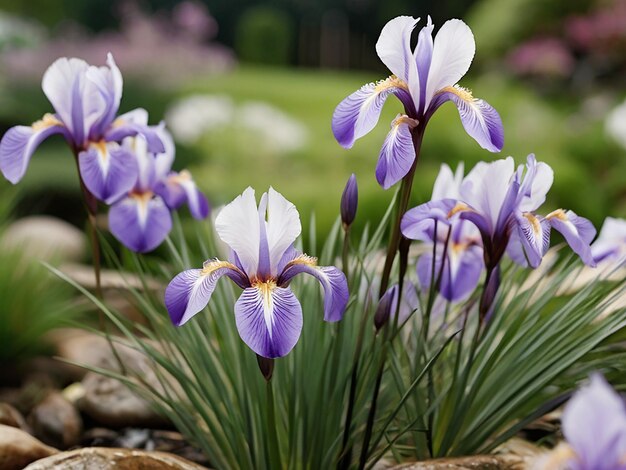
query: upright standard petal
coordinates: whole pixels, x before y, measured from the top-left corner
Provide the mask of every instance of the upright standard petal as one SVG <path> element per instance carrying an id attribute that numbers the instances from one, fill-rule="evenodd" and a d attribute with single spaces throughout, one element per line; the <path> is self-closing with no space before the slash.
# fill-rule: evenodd
<path id="1" fill-rule="evenodd" d="M 417 125 L 417 121 L 405 115 L 399 115 L 392 123 L 390 132 L 388 134 L 382 147 L 376 169 L 376 179 L 383 189 L 388 189 L 403 178 L 409 171 L 415 161 L 416 155 L 412 137 L 412 129 Z"/>
<path id="2" fill-rule="evenodd" d="M 137 181 L 138 169 L 136 157 L 127 149 L 116 143 L 100 141 L 89 145 L 88 149 L 80 153 L 78 158 L 80 174 L 86 187 L 96 198 L 108 204 L 115 202 L 131 190 Z"/>
<path id="3" fill-rule="evenodd" d="M 526 173 L 520 188 L 520 199 L 519 210 L 528 212 L 537 210 L 545 201 L 547 194 L 553 183 L 554 177 L 554 173 L 551 167 L 543 162 L 537 162 L 534 153 L 527 156 Z"/>
<path id="4" fill-rule="evenodd" d="M 90 131 L 90 137 L 97 139 L 102 137 L 105 131 L 114 120 L 120 104 L 122 94 L 123 82 L 121 73 L 115 62 L 111 53 L 107 54 L 107 66 L 102 67 L 90 66 L 86 72 L 86 78 L 95 84 L 104 102 L 104 108 L 101 114 L 93 125 Z"/>
<path id="5" fill-rule="evenodd" d="M 389 94 L 394 94 L 407 106 L 413 106 L 407 84 L 403 81 L 393 76 L 376 84 L 372 83 L 365 85 L 342 101 L 334 111 L 332 119 L 332 131 L 335 138 L 344 148 L 351 148 L 356 140 L 370 132 L 377 123 L 383 106 Z"/>
<path id="6" fill-rule="evenodd" d="M 256 274 L 259 260 L 260 232 L 259 219 L 254 190 L 248 187 L 242 194 L 229 204 L 224 207 L 217 216 L 215 222 L 215 227 L 219 236 L 237 255 L 246 274 L 251 278 Z"/>
<path id="7" fill-rule="evenodd" d="M 297 299 L 290 289 L 279 287 L 271 283 L 260 283 L 244 290 L 235 305 L 236 324 L 241 338 L 256 354 L 268 358 L 275 358 L 284 356 L 292 350 L 299 338 L 303 323 L 301 306 Z"/>
<path id="8" fill-rule="evenodd" d="M 410 44 L 412 31 L 420 20 L 409 16 L 399 16 L 389 21 L 383 28 L 376 44 L 376 51 L 381 60 L 388 68 L 392 73 L 406 82 L 409 81 L 410 68 L 416 68 Z"/>
<path id="9" fill-rule="evenodd" d="M 439 173 L 434 183 L 431 200 L 434 201 L 450 198 L 451 199 L 460 200 L 460 190 L 464 175 L 464 165 L 462 161 L 458 166 L 454 174 L 449 166 L 445 163 L 441 165 Z"/>
<path id="10" fill-rule="evenodd" d="M 455 85 L 468 71 L 475 53 L 475 43 L 473 34 L 470 29 L 462 20 L 452 19 L 443 24 L 435 37 L 427 84 L 424 109 L 428 109 L 431 100 L 435 93 L 443 88 Z"/>
<path id="11" fill-rule="evenodd" d="M 116 238 L 132 251 L 143 253 L 151 251 L 160 245 L 169 233 L 172 226 L 171 216 L 169 210 L 160 197 L 153 197 L 152 193 L 144 193 L 142 194 L 132 194 L 113 205 L 109 211 L 109 229 Z"/>
<path id="12" fill-rule="evenodd" d="M 66 132 L 65 126 L 53 116 L 48 113 L 42 120 L 35 123 L 31 126 L 17 126 L 10 129 L 5 133 L 0 143 L 0 169 L 7 180 L 14 184 L 20 181 L 25 173 L 32 155 L 38 146 L 47 138 L 52 135 Z"/>
<path id="13" fill-rule="evenodd" d="M 432 101 L 428 113 L 429 116 L 440 106 L 447 101 L 451 101 L 456 105 L 465 131 L 483 148 L 491 152 L 500 152 L 504 144 L 504 131 L 501 119 L 497 111 L 484 100 L 474 98 L 470 91 L 458 86 L 448 86 L 437 92 Z"/>
<path id="14" fill-rule="evenodd" d="M 229 277 L 241 287 L 245 288 L 250 285 L 241 270 L 231 263 L 217 260 L 211 260 L 204 263 L 203 269 L 191 269 L 180 273 L 170 282 L 165 291 L 165 304 L 173 324 L 180 327 L 207 305 L 219 279 L 225 275 Z"/>
<path id="15" fill-rule="evenodd" d="M 301 273 L 309 274 L 315 277 L 320 283 L 324 291 L 324 321 L 333 322 L 341 320 L 345 311 L 349 297 L 348 287 L 346 277 L 342 271 L 334 267 L 321 267 L 317 266 L 317 259 L 304 255 L 300 255 L 288 263 L 281 274 L 278 281 L 278 286 L 287 286 L 293 277 Z"/>
<path id="16" fill-rule="evenodd" d="M 563 435 L 576 453 L 575 463 L 572 468 L 579 470 L 594 469 L 606 469 L 623 470 L 626 466 L 626 410 L 623 399 L 615 392 L 601 375 L 596 374 L 591 377 L 590 384 L 577 391 L 565 407 L 562 418 Z"/>
<path id="17" fill-rule="evenodd" d="M 417 116 L 422 116 L 424 112 L 426 104 L 426 95 L 428 79 L 431 65 L 433 49 L 433 43 L 432 32 L 434 28 L 430 15 L 427 21 L 427 25 L 422 28 L 418 36 L 418 42 L 414 54 L 414 58 L 417 69 L 417 73 L 419 86 L 410 86 L 416 108 L 418 112 Z"/>
<path id="18" fill-rule="evenodd" d="M 270 265 L 270 270 L 273 276 L 278 275 L 277 268 L 282 257 L 285 252 L 295 241 L 301 232 L 301 224 L 298 211 L 294 205 L 271 187 L 268 192 L 267 209 L 267 239 L 269 251 Z"/>
<path id="19" fill-rule="evenodd" d="M 546 218 L 554 229 L 560 232 L 574 252 L 578 254 L 584 263 L 595 268 L 596 264 L 591 251 L 590 244 L 597 232 L 589 220 L 579 216 L 570 210 L 566 211 L 559 209 L 546 216 Z"/>
<path id="20" fill-rule="evenodd" d="M 473 208 L 488 222 L 491 232 L 495 229 L 503 206 L 510 190 L 511 182 L 515 172 L 514 160 L 512 156 L 489 163 L 483 162 L 477 163 L 464 179 L 460 191 L 462 201 Z"/>
<path id="21" fill-rule="evenodd" d="M 45 72 L 42 81 L 42 89 L 54 108 L 58 117 L 68 129 L 76 145 L 81 147 L 88 136 L 88 131 L 91 127 L 102 115 L 106 110 L 106 103 L 94 83 L 86 78 L 86 73 L 89 67 L 85 61 L 74 58 L 58 58 Z"/>

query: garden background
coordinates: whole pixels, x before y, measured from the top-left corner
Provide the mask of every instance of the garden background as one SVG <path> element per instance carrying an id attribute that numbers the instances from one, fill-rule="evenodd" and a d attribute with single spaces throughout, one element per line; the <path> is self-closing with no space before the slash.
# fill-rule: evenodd
<path id="1" fill-rule="evenodd" d="M 626 196 L 622 178 L 626 170 L 626 144 L 623 140 L 626 110 L 620 111 L 626 74 L 626 0 L 551 2 L 535 2 L 530 0 L 378 1 L 373 0 L 317 1 L 298 0 L 177 2 L 164 0 L 139 2 L 82 0 L 36 1 L 3 0 L 0 10 L 0 134 L 13 125 L 34 122 L 48 106 L 40 87 L 42 73 L 58 56 L 78 56 L 93 64 L 103 63 L 107 52 L 112 51 L 125 79 L 121 113 L 140 105 L 147 108 L 154 120 L 163 115 L 177 142 L 177 169 L 188 167 L 215 208 L 231 199 L 249 185 L 261 189 L 273 184 L 299 206 L 304 221 L 315 213 L 318 234 L 327 233 L 336 216 L 339 195 L 348 176 L 354 171 L 359 181 L 361 215 L 356 225 L 379 220 L 393 195 L 378 187 L 372 170 L 387 129 L 380 125 L 348 152 L 336 144 L 329 124 L 335 105 L 363 83 L 384 78 L 386 71 L 372 50 L 382 26 L 395 15 L 432 16 L 436 25 L 451 17 L 463 17 L 475 34 L 478 54 L 464 83 L 478 96 L 484 96 L 501 113 L 506 134 L 502 156 L 511 155 L 520 160 L 533 151 L 559 174 L 548 202 L 549 208 L 575 207 L 599 228 L 605 215 L 625 216 Z M 53 214 L 81 226 L 84 222 L 77 180 L 61 137 L 44 143 L 19 189 L 15 215 Z M 429 125 L 413 194 L 414 202 L 427 201 L 440 162 L 473 164 L 492 157 L 465 136 L 454 105 L 445 105 Z M 395 101 L 384 109 L 381 122 L 389 122 L 402 106 Z"/>

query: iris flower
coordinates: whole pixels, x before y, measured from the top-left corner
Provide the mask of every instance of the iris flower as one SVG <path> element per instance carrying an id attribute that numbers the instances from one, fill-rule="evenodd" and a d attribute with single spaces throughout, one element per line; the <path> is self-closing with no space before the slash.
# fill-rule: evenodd
<path id="1" fill-rule="evenodd" d="M 258 355 L 268 358 L 285 356 L 296 345 L 301 332 L 303 319 L 301 305 L 289 287 L 290 282 L 296 274 L 305 273 L 314 276 L 322 285 L 324 292 L 324 320 L 331 322 L 341 320 L 348 301 L 348 290 L 345 275 L 338 268 L 317 266 L 316 259 L 299 252 L 292 246 L 302 230 L 296 207 L 271 187 L 262 197 L 257 209 L 254 189 L 248 187 L 240 196 L 223 208 L 216 218 L 215 227 L 219 236 L 232 250 L 231 261 L 207 260 L 201 269 L 191 269 L 178 274 L 170 283 L 165 292 L 165 303 L 172 322 L 178 326 L 183 325 L 207 305 L 219 278 L 225 275 L 243 289 L 234 309 L 236 324 L 242 340 Z"/>
<path id="2" fill-rule="evenodd" d="M 440 272 L 439 292 L 447 301 L 456 302 L 462 300 L 475 290 L 484 267 L 482 245 L 479 231 L 471 222 L 458 218 L 435 223 L 435 219 L 427 218 L 420 224 L 414 223 L 416 213 L 427 207 L 422 206 L 407 213 L 402 222 L 402 233 L 408 238 L 419 240 L 426 244 L 426 251 L 417 261 L 417 273 L 421 288 L 429 288 L 432 282 L 433 272 L 437 281 Z M 440 201 L 446 199 L 459 200 L 464 166 L 460 164 L 454 174 L 448 165 L 443 164 L 433 187 L 432 201 Z M 441 265 L 442 257 L 444 261 L 443 271 Z M 433 252 L 436 259 L 433 267 Z M 446 219 L 448 214 L 442 214 Z"/>
<path id="3" fill-rule="evenodd" d="M 564 408 L 562 419 L 562 428 L 567 444 L 558 446 L 552 454 L 534 468 L 543 469 L 566 468 L 570 470 L 626 470 L 626 406 L 621 396 L 616 393 L 601 375 L 595 374 L 588 385 L 576 392 Z"/>
<path id="4" fill-rule="evenodd" d="M 422 205 L 408 211 L 402 220 L 405 232 L 418 231 L 432 218 L 449 225 L 457 218 L 472 222 L 480 233 L 483 244 L 484 261 L 487 269 L 495 269 L 506 251 L 515 262 L 535 268 L 539 265 L 550 243 L 550 234 L 552 227 L 561 233 L 574 252 L 578 254 L 586 265 L 596 266 L 589 246 L 596 232 L 591 222 L 569 210 L 558 209 L 544 217 L 536 214 L 536 210 L 542 205 L 553 182 L 553 171 L 547 164 L 536 161 L 534 155 L 528 155 L 526 166 L 520 165 L 516 170 L 511 157 L 489 163 L 479 162 L 461 182 L 458 198 L 445 198 Z"/>
<path id="5" fill-rule="evenodd" d="M 434 27 L 429 16 L 426 26 L 420 31 L 415 49 L 411 51 L 411 34 L 419 20 L 408 16 L 400 16 L 390 21 L 384 26 L 376 46 L 378 56 L 391 72 L 391 76 L 379 82 L 367 84 L 347 97 L 337 106 L 332 119 L 332 130 L 337 141 L 345 148 L 351 148 L 355 140 L 370 132 L 378 122 L 381 110 L 388 96 L 395 95 L 404 106 L 404 114 L 398 115 L 391 125 L 391 129 L 383 145 L 376 169 L 377 180 L 385 190 L 399 181 L 408 173 L 416 159 L 414 140 L 414 130 L 419 124 L 423 128 L 436 110 L 447 101 L 452 101 L 456 106 L 466 132 L 488 151 L 499 152 L 503 145 L 503 129 L 501 120 L 496 110 L 483 100 L 475 98 L 469 90 L 461 87 L 456 83 L 467 73 L 475 53 L 475 42 L 470 28 L 459 19 L 449 20 L 442 26 L 433 41 L 432 32 Z"/>
<path id="6" fill-rule="evenodd" d="M 123 147 L 131 151 L 137 161 L 138 173 L 134 186 L 124 197 L 114 203 L 109 211 L 109 229 L 116 238 L 134 252 L 148 252 L 159 246 L 171 230 L 172 222 L 170 211 L 178 209 L 183 203 L 187 202 L 192 216 L 197 219 L 207 218 L 209 211 L 209 207 L 206 197 L 198 190 L 189 172 L 185 170 L 179 173 L 172 172 L 171 168 L 175 154 L 175 147 L 171 136 L 161 125 L 154 130 L 164 144 L 165 152 L 155 154 L 149 153 L 146 139 L 140 135 L 124 139 Z M 142 110 L 134 113 L 129 119 L 140 125 L 147 125 L 147 113 Z"/>
<path id="7" fill-rule="evenodd" d="M 129 114 L 116 117 L 121 99 L 123 83 L 121 74 L 110 53 L 107 59 L 107 66 L 99 67 L 89 65 L 82 60 L 74 58 L 60 58 L 49 67 L 43 76 L 42 89 L 55 110 L 55 114 L 48 114 L 30 126 L 17 126 L 8 130 L 0 143 L 0 169 L 7 180 L 15 185 L 24 176 L 32 154 L 43 141 L 52 135 L 59 134 L 63 135 L 77 157 L 80 174 L 85 186 L 97 199 L 110 203 L 129 191 L 136 181 L 138 171 L 136 161 L 131 152 L 119 144 L 123 138 L 140 134 L 147 140 L 150 152 L 164 152 L 163 144 L 153 130 L 146 126 L 135 123 L 128 119 Z"/>
<path id="8" fill-rule="evenodd" d="M 626 261 L 626 220 L 611 217 L 607 217 L 602 226 L 598 237 L 591 247 L 593 257 L 596 262 L 609 261 L 613 261 L 619 263 Z"/>

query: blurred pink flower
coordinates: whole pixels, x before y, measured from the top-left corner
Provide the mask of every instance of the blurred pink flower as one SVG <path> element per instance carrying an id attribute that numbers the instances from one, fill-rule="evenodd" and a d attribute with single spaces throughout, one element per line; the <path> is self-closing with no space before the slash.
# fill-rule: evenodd
<path id="1" fill-rule="evenodd" d="M 550 37 L 543 37 L 530 40 L 515 48 L 507 57 L 507 63 L 514 72 L 519 75 L 541 76 L 554 77 L 568 77 L 572 72 L 575 65 L 575 59 L 565 43 L 561 39 Z"/>

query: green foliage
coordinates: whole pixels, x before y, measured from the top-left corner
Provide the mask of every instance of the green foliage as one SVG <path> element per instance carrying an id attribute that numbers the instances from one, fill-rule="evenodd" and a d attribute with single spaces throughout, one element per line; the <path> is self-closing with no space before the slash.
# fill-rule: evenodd
<path id="1" fill-rule="evenodd" d="M 345 447 L 349 468 L 357 468 L 378 371 L 384 369 L 371 441 L 365 454 L 368 469 L 383 457 L 399 461 L 490 452 L 527 424 L 559 404 L 591 370 L 612 371 L 618 341 L 626 332 L 626 308 L 613 308 L 615 301 L 626 292 L 625 282 L 607 282 L 598 277 L 579 289 L 570 286 L 580 273 L 580 261 L 569 258 L 545 265 L 541 273 L 508 265 L 503 274 L 503 282 L 491 321 L 479 327 L 476 307 L 481 287 L 466 303 L 433 307 L 428 292 L 420 295 L 420 307 L 402 325 L 393 320 L 376 335 L 373 324 L 377 253 L 391 213 L 390 208 L 372 236 L 368 227 L 351 251 L 349 271 L 352 296 L 344 320 L 337 324 L 323 323 L 319 285 L 307 279 L 297 279 L 292 286 L 304 309 L 304 326 L 299 343 L 287 357 L 276 360 L 271 386 L 266 384 L 258 368 L 255 356 L 238 337 L 233 314 L 238 289 L 226 280 L 221 280 L 206 310 L 180 329 L 172 326 L 163 305 L 161 294 L 127 288 L 147 320 L 145 325 L 135 324 L 81 288 L 123 335 L 111 337 L 112 341 L 130 346 L 147 356 L 159 381 L 157 385 L 145 380 L 145 370 L 118 372 L 96 369 L 100 373 L 118 378 L 145 397 L 193 442 L 202 448 L 215 468 L 334 468 L 340 458 L 351 385 L 355 376 L 353 411 Z M 200 250 L 189 248 L 178 223 L 173 238 L 168 241 L 172 262 L 166 266 L 146 263 L 147 259 L 128 253 L 123 266 L 108 248 L 109 261 L 126 271 L 137 271 L 143 279 L 155 275 L 165 283 L 182 269 L 200 266 L 203 260 L 219 254 L 211 229 L 204 225 L 198 233 Z M 307 253 L 320 255 L 320 264 L 336 264 L 341 248 L 338 222 L 318 250 L 315 235 L 311 235 Z M 427 335 L 422 325 L 430 324 Z"/>
<path id="2" fill-rule="evenodd" d="M 235 43 L 235 49 L 241 61 L 261 64 L 284 65 L 290 62 L 290 57 L 294 40 L 294 33 L 290 17 L 281 10 L 267 6 L 258 6 L 246 10 L 238 22 Z"/>

